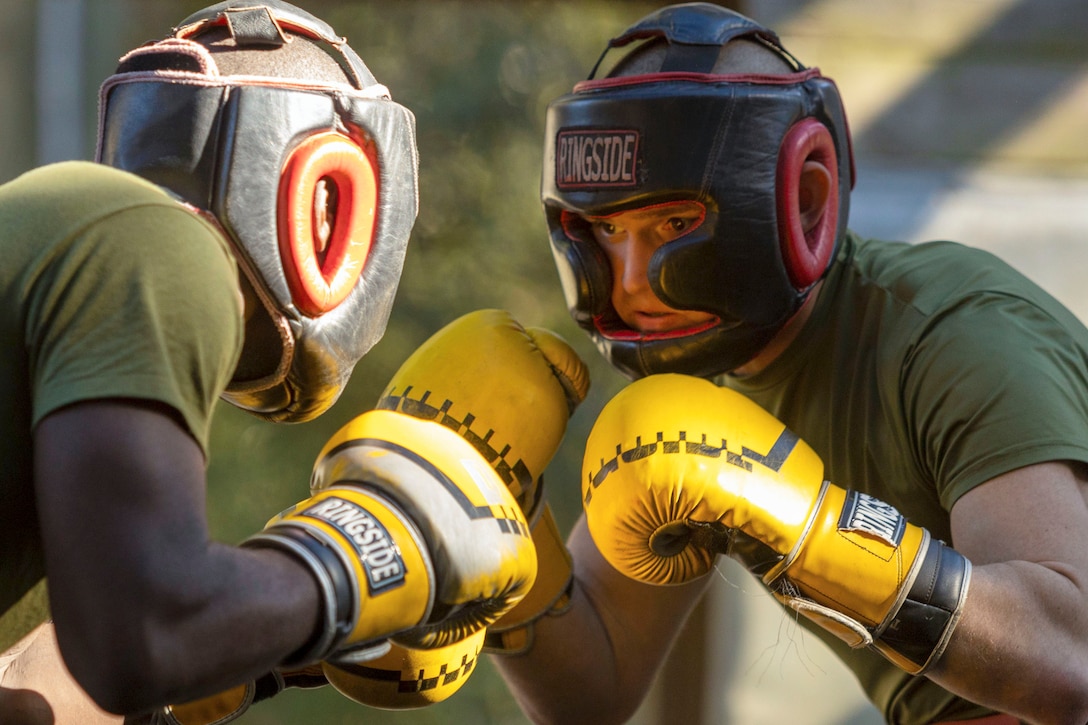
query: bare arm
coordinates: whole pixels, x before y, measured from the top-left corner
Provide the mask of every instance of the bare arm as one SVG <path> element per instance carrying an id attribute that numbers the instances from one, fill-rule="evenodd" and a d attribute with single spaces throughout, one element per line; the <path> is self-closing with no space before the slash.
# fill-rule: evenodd
<path id="1" fill-rule="evenodd" d="M 265 673 L 306 642 L 318 621 L 316 586 L 306 570 L 285 555 L 271 550 L 246 550 L 210 542 L 205 521 L 205 469 L 201 449 L 167 410 L 142 404 L 102 401 L 62 408 L 42 421 L 35 432 L 35 485 L 50 588 L 50 601 L 61 651 L 72 674 L 100 706 L 112 712 L 127 713 L 203 695 Z"/>
<path id="2" fill-rule="evenodd" d="M 958 694 L 1034 723 L 1083 723 L 1088 721 L 1088 479 L 1084 468 L 1061 463 L 1046 463 L 1012 471 L 970 491 L 954 506 L 951 519 L 955 548 L 968 557 L 974 565 L 963 616 L 941 661 L 929 677 Z"/>
<path id="3" fill-rule="evenodd" d="M 575 583 L 571 608 L 560 617 L 545 617 L 536 623 L 534 646 L 525 656 L 492 658 L 524 711 L 534 722 L 573 725 L 577 723 L 621 723 L 628 720 L 640 704 L 677 633 L 711 581 L 706 577 L 689 584 L 665 587 L 645 585 L 621 575 L 604 560 L 591 539 L 583 516 L 576 524 L 567 543 L 574 561 Z"/>

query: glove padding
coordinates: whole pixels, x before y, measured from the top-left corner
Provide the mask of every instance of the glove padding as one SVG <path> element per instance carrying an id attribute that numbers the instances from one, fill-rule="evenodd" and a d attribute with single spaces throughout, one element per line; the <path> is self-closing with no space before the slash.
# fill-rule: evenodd
<path id="1" fill-rule="evenodd" d="M 480 628 L 474 633 L 450 645 L 432 649 L 420 649 L 394 644 L 387 653 L 375 659 L 356 663 L 322 663 L 323 674 L 336 690 L 352 700 L 371 707 L 389 710 L 417 709 L 443 701 L 460 689 L 474 670 L 479 658 L 486 629 Z"/>
<path id="2" fill-rule="evenodd" d="M 532 621 L 565 601 L 572 575 L 570 559 L 545 500 L 540 476 L 561 443 L 571 411 L 585 398 L 589 383 L 587 368 L 574 350 L 562 339 L 546 329 L 524 328 L 507 313 L 499 310 L 482 310 L 465 315 L 439 331 L 405 361 L 380 397 L 377 408 L 439 423 L 461 435 L 491 465 L 528 517 L 540 569 L 529 594 L 489 629 L 465 623 L 438 639 L 428 627 L 405 631 L 401 637 L 358 650 L 349 659 L 343 650 L 329 660 L 302 670 L 354 700 L 369 706 L 393 710 L 420 708 L 447 699 L 467 681 L 483 648 L 485 635 L 496 650 L 508 651 L 511 640 L 527 647 Z M 274 673 L 260 681 L 172 709 L 181 725 L 231 722 L 255 702 L 297 685 L 294 673 L 286 683 Z M 328 486 L 328 452 L 352 439 L 351 424 L 332 438 L 317 461 L 311 489 L 316 493 Z M 419 648 L 419 643 L 440 641 L 453 641 L 437 647 Z"/>
<path id="3" fill-rule="evenodd" d="M 437 332 L 404 362 L 383 393 L 377 406 L 441 423 L 462 435 L 490 462 L 511 491 L 529 520 L 538 561 L 536 583 L 516 607 L 488 628 L 484 652 L 512 654 L 529 649 L 533 623 L 550 611 L 563 610 L 569 600 L 569 589 L 573 578 L 571 559 L 543 493 L 542 474 L 562 441 L 570 415 L 586 396 L 590 384 L 587 367 L 570 345 L 555 333 L 542 328 L 524 328 L 506 311 L 485 309 L 466 314 Z"/>
<path id="4" fill-rule="evenodd" d="M 301 662 L 371 659 L 387 649 L 386 638 L 400 631 L 412 647 L 441 647 L 460 640 L 497 619 L 517 603 L 531 587 L 536 574 L 536 559 L 526 520 L 509 490 L 484 458 L 464 439 L 443 425 L 387 410 L 374 410 L 354 418 L 331 438 L 319 455 L 311 480 L 313 496 L 273 518 L 263 531 L 243 543 L 247 546 L 268 546 L 285 550 L 310 567 L 324 599 L 325 623 L 310 644 L 290 660 Z"/>
<path id="5" fill-rule="evenodd" d="M 681 375 L 656 375 L 632 383 L 604 407 L 588 438 L 583 468 L 583 503 L 590 533 L 604 557 L 624 575 L 653 584 L 678 584 L 708 573 L 721 552 L 735 558 L 761 579 L 776 597 L 854 647 L 871 646 L 908 673 L 921 674 L 940 657 L 959 618 L 971 573 L 969 560 L 908 522 L 891 506 L 863 493 L 845 490 L 823 479 L 823 463 L 813 450 L 775 418 L 742 395 L 700 379 Z"/>
<path id="6" fill-rule="evenodd" d="M 589 383 L 587 368 L 571 347 L 554 333 L 538 328 L 524 328 L 505 311 L 488 309 L 468 313 L 438 331 L 404 362 L 382 394 L 377 407 L 440 423 L 458 433 L 489 461 L 528 516 L 539 569 L 532 589 L 513 609 L 485 630 L 481 629 L 464 640 L 436 649 L 419 650 L 400 637 L 392 638 L 390 651 L 378 659 L 354 664 L 326 664 L 325 671 L 333 685 L 346 696 L 365 705 L 396 710 L 428 706 L 452 696 L 468 679 L 482 651 L 509 653 L 526 649 L 531 641 L 532 622 L 566 602 L 572 574 L 570 558 L 545 499 L 541 476 L 561 442 L 572 410 L 585 398 Z"/>

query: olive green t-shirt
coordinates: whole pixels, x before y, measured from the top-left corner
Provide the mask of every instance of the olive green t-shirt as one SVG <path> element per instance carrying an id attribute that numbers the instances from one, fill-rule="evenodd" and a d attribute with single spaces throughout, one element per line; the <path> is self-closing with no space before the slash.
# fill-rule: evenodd
<path id="1" fill-rule="evenodd" d="M 0 652 L 46 617 L 43 558 L 35 510 L 31 450 L 33 427 L 51 412 L 75 402 L 106 398 L 157 400 L 175 409 L 205 452 L 213 407 L 233 371 L 241 346 L 243 330 L 235 262 L 220 232 L 157 187 L 128 173 L 86 162 L 66 162 L 36 169 L 0 187 L 0 402 L 0 461 Z"/>
<path id="2" fill-rule="evenodd" d="M 948 513 L 958 498 L 974 487 L 1012 469 L 1052 460 L 1088 460 L 1088 331 L 1068 310 L 1030 281 L 992 255 L 947 241 L 913 245 L 864 240 L 849 236 L 826 280 L 809 322 L 783 356 L 759 374 L 743 379 L 724 375 L 718 382 L 744 393 L 778 417 L 822 456 L 827 479 L 841 486 L 867 492 L 897 507 L 911 522 L 928 528 L 936 537 L 952 543 Z M 831 645 L 855 674 L 873 702 L 891 724 L 913 724 L 989 713 L 957 698 L 925 678 L 909 676 L 870 650 L 852 650 L 818 627 L 808 627 Z"/>

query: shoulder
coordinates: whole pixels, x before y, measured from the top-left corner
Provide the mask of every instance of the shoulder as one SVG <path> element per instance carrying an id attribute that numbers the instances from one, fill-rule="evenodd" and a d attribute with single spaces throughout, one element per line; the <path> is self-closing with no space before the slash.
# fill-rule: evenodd
<path id="1" fill-rule="evenodd" d="M 65 161 L 42 166 L 26 172 L 0 187 L 0 194 L 42 199 L 54 202 L 70 198 L 82 198 L 100 199 L 122 194 L 125 199 L 132 196 L 149 200 L 167 201 L 170 197 L 164 189 L 133 174 L 98 163 L 83 161 Z"/>
<path id="2" fill-rule="evenodd" d="M 868 305 L 879 304 L 902 320 L 908 319 L 927 333 L 960 322 L 971 324 L 988 317 L 987 325 L 1025 328 L 1024 320 L 1035 318 L 1043 327 L 1053 325 L 1068 331 L 1075 337 L 1081 334 L 1084 325 L 1057 300 L 1029 278 L 991 252 L 950 241 L 934 241 L 914 244 L 861 239 L 850 237 L 839 259 L 836 285 L 855 308 L 860 300 Z M 1025 326 L 1030 330 L 1035 322 Z"/>
<path id="3" fill-rule="evenodd" d="M 93 247 L 97 255 L 108 254 L 111 247 L 128 246 L 131 253 L 139 253 L 143 247 L 156 247 L 161 254 L 171 254 L 170 240 L 181 237 L 199 245 L 204 238 L 212 247 L 227 248 L 221 233 L 192 209 L 183 205 L 162 188 L 130 173 L 96 163 L 72 161 L 47 165 L 25 173 L 0 187 L 0 228 L 14 232 L 5 236 L 3 243 L 10 248 L 23 246 L 36 256 L 83 247 L 88 251 Z"/>

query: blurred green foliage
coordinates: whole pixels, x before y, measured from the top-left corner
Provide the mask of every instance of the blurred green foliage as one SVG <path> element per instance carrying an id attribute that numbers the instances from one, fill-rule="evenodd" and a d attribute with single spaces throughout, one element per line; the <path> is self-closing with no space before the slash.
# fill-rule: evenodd
<path id="1" fill-rule="evenodd" d="M 592 369 L 593 391 L 575 416 L 564 445 L 546 473 L 549 495 L 561 527 L 566 531 L 578 516 L 581 444 L 602 403 L 622 384 L 568 317 L 551 256 L 539 200 L 539 188 L 544 111 L 548 101 L 584 78 L 611 36 L 653 6 L 637 2 L 520 2 L 405 0 L 401 2 L 299 2 L 343 34 L 393 96 L 416 114 L 420 157 L 420 213 L 411 240 L 397 300 L 385 337 L 361 363 L 338 405 L 317 421 L 289 426 L 266 424 L 221 403 L 214 428 L 208 506 L 213 535 L 230 543 L 243 539 L 278 511 L 307 495 L 310 467 L 324 441 L 343 424 L 372 405 L 401 361 L 437 329 L 462 314 L 485 306 L 509 309 L 522 323 L 555 329 L 573 344 Z M 250 710 L 241 723 L 526 723 L 491 664 L 485 658 L 464 688 L 445 703 L 412 712 L 392 713 L 362 708 L 330 689 L 290 692 Z M 172 24 L 205 3 L 175 3 L 182 11 L 167 21 Z M 161 3 L 153 12 L 163 18 Z"/>

